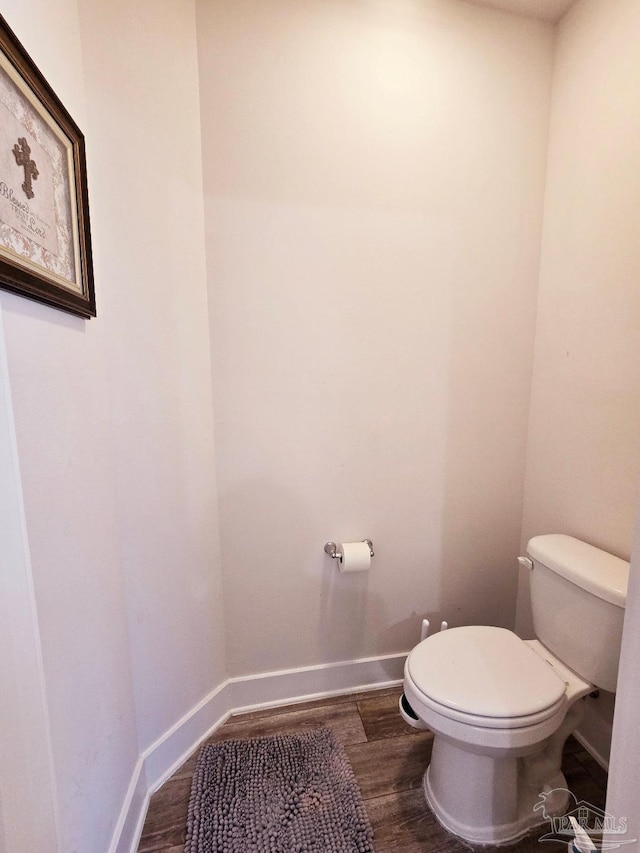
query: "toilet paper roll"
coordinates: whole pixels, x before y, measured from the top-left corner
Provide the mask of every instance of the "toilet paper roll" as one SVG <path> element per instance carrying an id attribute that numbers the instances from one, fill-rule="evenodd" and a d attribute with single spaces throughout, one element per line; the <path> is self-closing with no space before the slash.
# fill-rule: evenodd
<path id="1" fill-rule="evenodd" d="M 342 573 L 364 571 L 369 570 L 371 563 L 371 555 L 369 545 L 364 542 L 351 542 L 347 543 L 340 543 L 337 548 L 337 552 L 340 556 L 339 563 L 340 570 Z"/>

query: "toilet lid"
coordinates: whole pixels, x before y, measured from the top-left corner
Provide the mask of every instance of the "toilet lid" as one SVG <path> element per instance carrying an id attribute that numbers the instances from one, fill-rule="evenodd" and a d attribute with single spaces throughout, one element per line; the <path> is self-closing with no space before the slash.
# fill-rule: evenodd
<path id="1" fill-rule="evenodd" d="M 469 626 L 442 631 L 426 639 L 413 649 L 407 660 L 407 668 L 416 687 L 433 701 L 463 713 L 496 718 L 528 716 L 548 708 L 560 700 L 566 689 L 566 684 L 543 659 L 515 634 L 507 629 L 484 626 Z"/>

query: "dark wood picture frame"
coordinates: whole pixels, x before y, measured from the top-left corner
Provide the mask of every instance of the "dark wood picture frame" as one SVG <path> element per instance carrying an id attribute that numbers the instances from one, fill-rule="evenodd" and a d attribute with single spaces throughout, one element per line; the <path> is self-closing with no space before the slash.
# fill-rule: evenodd
<path id="1" fill-rule="evenodd" d="M 84 136 L 4 19 L 0 14 L 0 287 L 85 318 L 96 316 L 89 218 L 86 160 Z"/>

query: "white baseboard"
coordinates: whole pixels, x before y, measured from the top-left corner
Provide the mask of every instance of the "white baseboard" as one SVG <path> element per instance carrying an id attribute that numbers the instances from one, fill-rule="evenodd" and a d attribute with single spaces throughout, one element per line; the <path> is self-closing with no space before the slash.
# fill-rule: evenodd
<path id="1" fill-rule="evenodd" d="M 227 679 L 218 686 L 142 754 L 137 763 L 108 853 L 136 853 L 151 794 L 160 787 L 206 738 L 222 725 L 231 714 L 331 697 L 343 694 L 395 686 L 402 682 L 406 653 L 325 664 Z"/>
<path id="2" fill-rule="evenodd" d="M 202 700 L 162 736 L 144 751 L 143 756 L 148 789 L 151 794 L 162 785 L 188 757 L 201 740 L 225 722 L 231 710 L 229 684 L 228 680 L 223 682 Z"/>
<path id="3" fill-rule="evenodd" d="M 408 652 L 402 654 L 316 665 L 307 667 L 233 678 L 229 680 L 234 713 L 329 697 L 346 693 L 362 691 L 396 685 L 402 681 L 404 665 Z"/>
<path id="4" fill-rule="evenodd" d="M 128 853 L 136 850 L 141 833 L 145 815 L 148 807 L 149 795 L 145 773 L 143 756 L 140 756 L 137 761 L 134 770 L 109 850 L 109 853 Z"/>

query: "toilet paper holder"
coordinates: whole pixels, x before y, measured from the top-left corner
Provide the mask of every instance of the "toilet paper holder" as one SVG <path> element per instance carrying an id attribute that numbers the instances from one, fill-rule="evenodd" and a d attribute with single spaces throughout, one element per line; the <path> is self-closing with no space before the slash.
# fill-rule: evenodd
<path id="1" fill-rule="evenodd" d="M 338 559 L 339 561 L 343 560 L 341 554 L 337 552 L 337 544 L 331 541 L 324 544 L 324 552 L 328 555 L 333 559 Z M 374 553 L 372 541 L 368 539 L 361 540 L 368 545 L 370 552 L 371 557 L 373 557 Z"/>

